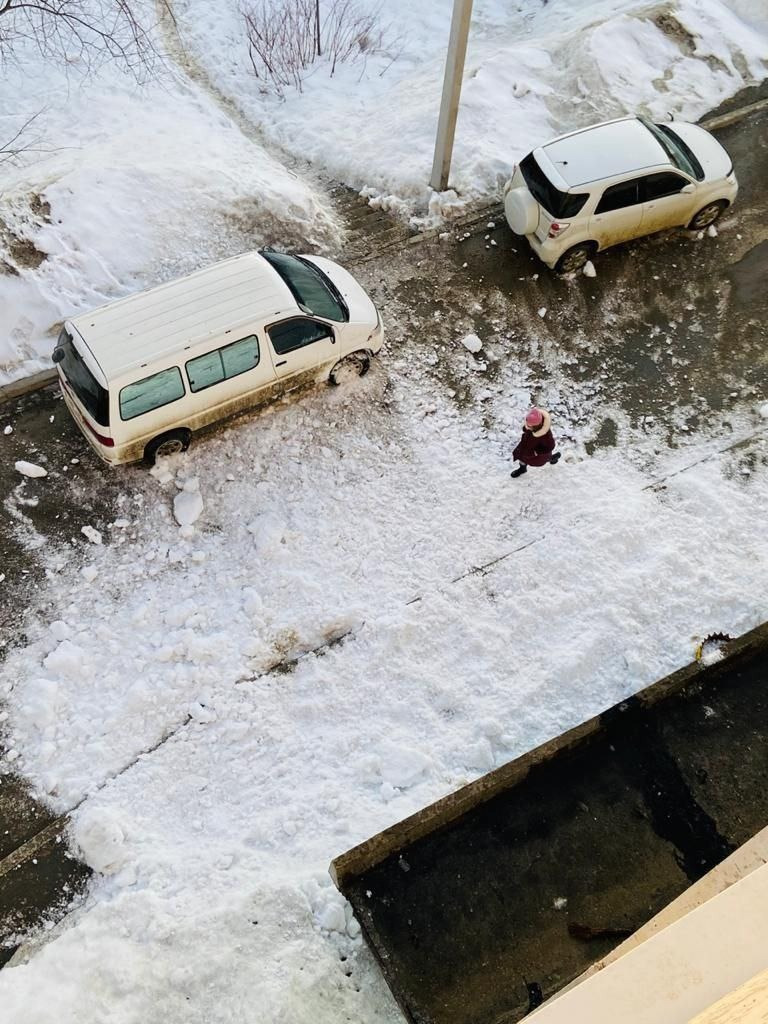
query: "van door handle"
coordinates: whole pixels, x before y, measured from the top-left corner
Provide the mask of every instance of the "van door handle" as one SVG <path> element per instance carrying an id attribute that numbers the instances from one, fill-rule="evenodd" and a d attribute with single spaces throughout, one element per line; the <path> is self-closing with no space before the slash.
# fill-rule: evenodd
<path id="1" fill-rule="evenodd" d="M 283 360 L 283 361 L 276 363 L 275 366 L 278 367 L 286 364 L 287 362 L 287 360 Z"/>

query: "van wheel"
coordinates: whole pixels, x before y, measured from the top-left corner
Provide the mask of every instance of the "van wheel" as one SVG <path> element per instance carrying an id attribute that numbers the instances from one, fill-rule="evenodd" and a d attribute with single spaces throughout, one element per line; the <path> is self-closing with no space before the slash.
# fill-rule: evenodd
<path id="1" fill-rule="evenodd" d="M 367 352 L 359 351 L 346 356 L 337 362 L 331 370 L 328 379 L 330 384 L 338 386 L 356 377 L 362 377 L 370 370 L 371 358 Z"/>
<path id="2" fill-rule="evenodd" d="M 708 204 L 697 212 L 688 225 L 688 230 L 701 230 L 706 228 L 715 223 L 719 218 L 727 207 L 727 203 L 723 200 Z"/>
<path id="3" fill-rule="evenodd" d="M 145 447 L 144 459 L 147 464 L 151 466 L 155 464 L 157 459 L 174 455 L 187 450 L 191 439 L 191 431 L 184 429 L 170 431 L 157 436 Z"/>
<path id="4" fill-rule="evenodd" d="M 562 274 L 572 273 L 582 269 L 591 257 L 595 248 L 594 244 L 588 243 L 581 243 L 572 247 L 565 252 L 556 263 L 555 268 L 556 272 Z"/>

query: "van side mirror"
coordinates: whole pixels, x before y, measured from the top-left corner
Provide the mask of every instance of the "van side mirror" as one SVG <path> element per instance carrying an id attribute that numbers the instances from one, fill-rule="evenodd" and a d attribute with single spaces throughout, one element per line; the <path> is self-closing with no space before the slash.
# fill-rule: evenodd
<path id="1" fill-rule="evenodd" d="M 52 360 L 54 364 L 58 364 L 64 359 L 65 355 L 64 349 L 58 347 L 53 350 L 52 356 Z"/>
<path id="2" fill-rule="evenodd" d="M 681 194 L 693 194 L 696 190 L 696 186 L 691 183 L 687 183 L 681 190 Z"/>

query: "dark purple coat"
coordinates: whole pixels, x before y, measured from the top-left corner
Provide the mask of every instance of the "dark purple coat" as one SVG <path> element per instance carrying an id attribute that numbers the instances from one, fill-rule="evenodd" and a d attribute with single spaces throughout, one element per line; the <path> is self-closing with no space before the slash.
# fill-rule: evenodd
<path id="1" fill-rule="evenodd" d="M 520 441 L 514 450 L 513 455 L 514 459 L 526 465 L 533 466 L 541 466 L 549 462 L 555 447 L 555 441 L 550 429 L 538 436 L 532 431 L 524 429 Z"/>

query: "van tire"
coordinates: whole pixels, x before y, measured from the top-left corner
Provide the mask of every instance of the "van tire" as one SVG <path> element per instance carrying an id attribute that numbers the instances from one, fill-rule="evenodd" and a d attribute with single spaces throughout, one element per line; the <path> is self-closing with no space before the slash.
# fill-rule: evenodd
<path id="1" fill-rule="evenodd" d="M 154 466 L 158 457 L 167 457 L 188 450 L 191 438 L 191 432 L 187 429 L 176 429 L 160 435 L 152 439 L 146 447 L 144 453 L 144 460 L 147 465 Z"/>
<path id="2" fill-rule="evenodd" d="M 328 380 L 331 385 L 338 386 L 353 376 L 361 377 L 367 374 L 371 365 L 371 358 L 370 353 L 361 350 L 345 356 L 334 365 L 330 372 Z"/>
<path id="3" fill-rule="evenodd" d="M 703 230 L 715 223 L 720 217 L 729 204 L 725 200 L 720 200 L 706 205 L 695 214 L 688 225 L 688 230 Z"/>
<path id="4" fill-rule="evenodd" d="M 588 261 L 592 258 L 597 248 L 594 242 L 584 242 L 573 246 L 561 255 L 555 266 L 555 271 L 560 274 L 574 273 L 583 268 Z"/>

